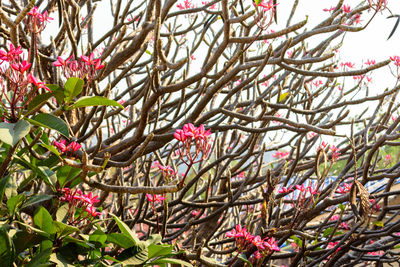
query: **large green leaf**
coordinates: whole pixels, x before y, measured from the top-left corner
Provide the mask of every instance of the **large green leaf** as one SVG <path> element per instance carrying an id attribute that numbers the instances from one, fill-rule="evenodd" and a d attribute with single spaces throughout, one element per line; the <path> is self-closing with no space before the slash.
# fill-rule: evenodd
<path id="1" fill-rule="evenodd" d="M 105 97 L 99 96 L 85 96 L 80 98 L 74 103 L 74 104 L 69 107 L 69 109 L 91 106 L 116 106 L 122 108 L 120 109 L 124 109 L 124 107 L 116 101 L 109 99 Z"/>
<path id="2" fill-rule="evenodd" d="M 38 195 L 34 195 L 28 198 L 21 207 L 21 209 L 25 208 L 29 206 L 34 205 L 39 203 L 53 198 L 53 196 L 51 195 L 44 194 L 40 194 Z"/>
<path id="3" fill-rule="evenodd" d="M 41 264 L 46 263 L 49 259 L 52 252 L 52 248 L 48 248 L 43 250 L 39 253 L 35 255 L 32 259 L 26 266 L 27 267 L 35 267 L 40 265 Z"/>
<path id="4" fill-rule="evenodd" d="M 0 227 L 0 253 L 1 265 L 7 267 L 12 267 L 13 265 L 14 260 L 15 256 L 15 249 L 11 240 L 5 228 Z"/>
<path id="5" fill-rule="evenodd" d="M 60 255 L 55 253 L 53 253 L 50 257 L 50 261 L 55 262 L 57 267 L 74 267 L 74 265 L 69 263 L 69 262 Z"/>
<path id="6" fill-rule="evenodd" d="M 54 96 L 54 93 L 50 92 L 46 92 L 38 95 L 34 97 L 32 101 L 30 101 L 27 108 L 27 113 L 24 115 L 26 116 L 30 114 L 38 108 L 40 107 L 47 102 L 48 99 Z"/>
<path id="7" fill-rule="evenodd" d="M 0 203 L 2 202 L 5 190 L 8 184 L 10 179 L 10 175 L 8 175 L 2 178 L 0 178 Z"/>
<path id="8" fill-rule="evenodd" d="M 127 265 L 138 265 L 143 266 L 143 262 L 144 264 L 148 259 L 148 250 L 146 247 L 142 249 L 137 246 L 136 246 L 123 250 L 116 258 L 117 260 L 121 261 L 122 264 Z"/>
<path id="9" fill-rule="evenodd" d="M 148 259 L 151 259 L 156 257 L 163 256 L 167 255 L 171 253 L 173 249 L 173 246 L 168 244 L 157 245 L 155 244 L 150 244 L 148 247 Z"/>
<path id="10" fill-rule="evenodd" d="M 135 244 L 131 239 L 123 234 L 119 233 L 110 233 L 109 235 L 108 233 L 107 240 L 108 242 L 113 243 L 121 247 L 126 249 L 127 248 L 134 246 Z"/>
<path id="11" fill-rule="evenodd" d="M 60 105 L 62 105 L 64 101 L 64 90 L 59 86 L 55 84 L 46 84 L 46 85 L 52 92 L 52 93 L 56 99 L 57 103 Z"/>
<path id="12" fill-rule="evenodd" d="M 106 241 L 107 240 L 107 236 L 104 232 L 99 229 L 97 229 L 97 230 L 89 235 L 89 240 L 90 242 L 95 244 L 98 247 L 102 247 Z"/>
<path id="13" fill-rule="evenodd" d="M 63 237 L 71 234 L 75 232 L 79 231 L 79 228 L 68 225 L 61 222 L 55 221 L 53 221 L 53 225 L 58 236 Z"/>
<path id="14" fill-rule="evenodd" d="M 74 179 L 78 176 L 81 171 L 81 169 L 68 166 L 61 166 L 56 172 L 57 178 L 60 185 L 60 187 L 64 187 L 65 184 L 70 181 Z"/>
<path id="15" fill-rule="evenodd" d="M 7 200 L 7 207 L 10 213 L 10 215 L 15 215 L 13 214 L 17 211 L 16 210 L 22 203 L 26 198 L 26 195 L 20 194 L 19 194 L 12 197 Z"/>
<path id="16" fill-rule="evenodd" d="M 41 206 L 37 208 L 34 214 L 34 222 L 37 227 L 42 230 L 50 234 L 54 234 L 56 231 L 55 227 L 53 225 L 53 220 L 51 216 L 47 210 L 43 207 Z"/>
<path id="17" fill-rule="evenodd" d="M 65 84 L 65 92 L 64 90 L 65 97 L 65 101 L 68 105 L 69 104 L 71 100 L 82 92 L 83 84 L 84 86 L 84 81 L 81 79 L 74 77 L 70 77 Z"/>
<path id="18" fill-rule="evenodd" d="M 112 215 L 118 226 L 122 234 L 129 238 L 130 240 L 134 242 L 134 244 L 142 248 L 146 247 L 144 242 L 139 240 L 134 232 L 122 221 L 116 216 L 114 215 Z"/>
<path id="19" fill-rule="evenodd" d="M 45 113 L 41 113 L 29 119 L 27 119 L 29 122 L 37 126 L 55 130 L 62 134 L 63 135 L 68 138 L 69 137 L 69 133 L 67 124 L 61 119 L 51 114 Z"/>
<path id="20" fill-rule="evenodd" d="M 41 178 L 43 179 L 46 184 L 48 184 L 53 191 L 54 192 L 56 191 L 55 186 L 57 179 L 56 174 L 46 166 L 40 166 L 38 167 L 24 159 L 16 156 L 15 158 L 17 163 L 18 163 L 24 167 L 33 171 Z"/>
<path id="21" fill-rule="evenodd" d="M 46 237 L 39 235 L 35 233 L 29 233 L 28 231 L 24 230 L 22 231 L 18 231 L 13 237 L 13 242 L 15 247 L 16 253 L 17 254 L 21 253 L 21 252 L 38 244 L 43 241 Z"/>
<path id="22" fill-rule="evenodd" d="M 69 209 L 69 205 L 67 204 L 65 204 L 58 208 L 58 209 L 56 213 L 56 219 L 57 221 L 66 222 L 67 220 L 67 216 Z"/>
<path id="23" fill-rule="evenodd" d="M 23 120 L 21 120 L 16 123 L 6 123 L 4 122 L 0 123 L 0 140 L 7 144 L 14 146 L 20 140 L 29 133 L 30 129 L 30 125 L 27 121 Z"/>
<path id="24" fill-rule="evenodd" d="M 176 264 L 180 264 L 182 266 L 194 267 L 193 266 L 191 263 L 183 261 L 183 260 L 171 258 L 163 258 L 152 262 L 151 263 L 152 266 L 167 263 Z"/>

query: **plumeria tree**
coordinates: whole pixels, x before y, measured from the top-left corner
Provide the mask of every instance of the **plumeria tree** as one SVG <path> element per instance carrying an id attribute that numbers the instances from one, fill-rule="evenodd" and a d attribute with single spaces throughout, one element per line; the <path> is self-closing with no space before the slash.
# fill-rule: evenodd
<path id="1" fill-rule="evenodd" d="M 289 3 L 269 0 L 224 0 L 204 1 L 188 0 L 92 1 L 61 0 L 57 1 L 11 1 L 0 4 L 0 32 L 2 36 L 0 55 L 1 122 L 0 127 L 0 256 L 4 266 L 72 265 L 87 266 L 130 265 L 147 266 L 175 264 L 187 266 L 350 266 L 360 263 L 384 264 L 397 261 L 400 227 L 396 201 L 398 196 L 400 119 L 397 112 L 400 70 L 400 57 L 396 55 L 379 62 L 372 53 L 361 62 L 340 58 L 341 47 L 348 35 L 368 29 L 371 21 L 378 17 L 391 15 L 390 0 L 335 1 L 317 14 L 307 14 L 321 19 L 317 25 L 309 25 L 308 17 L 297 19 L 301 1 L 292 1 L 287 18 L 283 10 Z M 393 77 L 392 87 L 385 89 L 373 83 L 376 69 L 382 69 L 387 77 Z"/>

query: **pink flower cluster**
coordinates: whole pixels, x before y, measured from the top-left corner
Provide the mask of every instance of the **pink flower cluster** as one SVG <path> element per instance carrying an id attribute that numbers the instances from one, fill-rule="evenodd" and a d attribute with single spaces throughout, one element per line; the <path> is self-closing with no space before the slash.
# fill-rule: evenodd
<path id="1" fill-rule="evenodd" d="M 40 88 L 50 91 L 41 81 L 31 74 L 30 67 L 31 69 L 31 64 L 25 60 L 20 45 L 16 49 L 13 44 L 10 44 L 8 51 L 0 50 L 0 97 L 4 99 L 8 104 L 7 106 L 4 102 L 3 107 L 5 107 L 6 118 L 12 122 L 17 121 L 19 110 L 24 108 L 33 98 L 36 94 L 37 90 Z"/>
<path id="2" fill-rule="evenodd" d="M 183 6 L 182 3 L 178 4 L 177 6 L 179 10 L 192 9 L 195 7 L 192 3 L 192 2 L 188 0 L 184 0 L 183 2 Z"/>
<path id="3" fill-rule="evenodd" d="M 262 0 L 261 4 L 256 5 L 263 8 L 264 12 L 272 10 L 273 12 L 274 10 L 277 5 L 276 3 L 275 5 L 273 0 L 268 0 L 268 2 L 265 1 L 267 0 Z"/>
<path id="4" fill-rule="evenodd" d="M 276 151 L 272 156 L 272 157 L 281 159 L 284 158 L 289 155 L 289 152 L 285 151 Z"/>
<path id="5" fill-rule="evenodd" d="M 83 79 L 87 78 L 87 84 L 93 79 L 96 72 L 104 67 L 104 65 L 100 64 L 100 58 L 95 59 L 92 52 L 89 57 L 83 55 L 75 61 L 73 54 L 67 59 L 65 60 L 61 57 L 57 57 L 57 61 L 53 62 L 53 65 L 57 67 L 61 67 L 63 74 L 66 79 L 73 77 L 77 77 Z"/>
<path id="6" fill-rule="evenodd" d="M 67 220 L 71 225 L 80 226 L 84 226 L 91 222 L 94 218 L 100 215 L 101 213 L 96 211 L 94 204 L 99 202 L 98 196 L 93 196 L 92 191 L 88 194 L 83 194 L 81 190 L 77 189 L 78 190 L 72 190 L 69 188 L 63 188 L 61 191 L 62 195 L 59 199 L 63 202 L 67 202 L 69 206 L 67 216 Z"/>
<path id="7" fill-rule="evenodd" d="M 82 146 L 78 143 L 74 141 L 66 145 L 66 141 L 65 139 L 61 139 L 60 142 L 54 141 L 53 143 L 55 147 L 59 150 L 59 152 L 72 155 L 74 153 L 80 149 L 81 147 Z"/>
<path id="8" fill-rule="evenodd" d="M 227 237 L 234 238 L 239 253 L 249 249 L 253 245 L 257 247 L 257 251 L 254 253 L 254 257 L 257 259 L 261 258 L 273 253 L 275 251 L 280 251 L 280 249 L 277 245 L 277 241 L 273 237 L 269 238 L 268 237 L 263 239 L 259 236 L 254 236 L 247 232 L 246 228 L 238 224 L 236 227 L 229 232 L 225 233 Z"/>
<path id="9" fill-rule="evenodd" d="M 347 230 L 349 230 L 349 227 L 347 223 L 345 222 L 341 222 L 339 226 L 341 228 Z M 339 215 L 335 215 L 333 216 L 328 220 L 331 221 L 336 221 L 340 219 L 340 216 Z"/>
<path id="10" fill-rule="evenodd" d="M 349 192 L 350 192 L 350 191 L 352 184 L 346 183 L 344 183 L 342 188 L 342 186 L 339 186 L 338 190 L 336 191 L 341 194 L 345 194 Z"/>
<path id="11" fill-rule="evenodd" d="M 26 24 L 30 32 L 37 34 L 45 29 L 47 22 L 49 22 L 54 19 L 50 17 L 49 18 L 47 11 L 45 11 L 42 13 L 39 12 L 37 7 L 35 6 L 28 12 L 28 16 L 26 22 Z"/>
<path id="12" fill-rule="evenodd" d="M 158 194 L 153 195 L 149 194 L 146 194 L 146 197 L 149 202 L 154 203 L 160 203 L 160 204 L 166 199 L 165 196 L 157 195 Z"/>
<path id="13" fill-rule="evenodd" d="M 211 137 L 210 139 L 211 132 L 208 128 L 206 131 L 203 125 L 196 127 L 193 124 L 189 123 L 184 125 L 182 130 L 178 128 L 174 134 L 174 137 L 179 141 L 178 146 L 178 153 L 182 161 L 188 166 L 206 159 L 210 153 L 211 147 Z M 194 145 L 194 151 L 192 151 L 192 145 Z M 186 156 L 186 160 L 184 160 L 183 156 Z"/>
<path id="14" fill-rule="evenodd" d="M 340 66 L 343 67 L 354 68 L 355 66 L 355 64 L 351 62 L 345 62 L 343 63 L 344 62 L 340 63 Z"/>

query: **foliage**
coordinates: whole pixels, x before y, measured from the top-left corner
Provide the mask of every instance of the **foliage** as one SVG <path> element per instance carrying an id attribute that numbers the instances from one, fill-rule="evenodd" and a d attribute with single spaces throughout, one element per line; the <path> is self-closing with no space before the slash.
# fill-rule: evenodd
<path id="1" fill-rule="evenodd" d="M 400 121 L 397 111 L 400 70 L 400 57 L 394 55 L 380 63 L 370 57 L 360 64 L 340 58 L 340 48 L 347 34 L 364 30 L 375 17 L 390 11 L 386 0 L 362 1 L 356 7 L 338 0 L 335 6 L 324 8 L 319 24 L 310 27 L 307 17 L 297 21 L 298 1 L 294 1 L 287 22 L 281 23 L 288 3 L 270 0 L 244 1 L 170 1 L 152 0 L 111 2 L 83 0 L 79 1 L 43 1 L 39 2 L 13 1 L 2 4 L 0 30 L 4 40 L 0 52 L 0 257 L 3 266 L 167 266 L 174 264 L 185 266 L 264 266 L 268 263 L 313 266 L 339 266 L 373 262 L 377 264 L 397 261 L 400 226 L 396 205 L 390 203 L 398 197 Z M 394 87 L 371 92 L 373 71 L 389 66 L 394 78 Z M 95 23 L 112 17 L 110 25 Z"/>

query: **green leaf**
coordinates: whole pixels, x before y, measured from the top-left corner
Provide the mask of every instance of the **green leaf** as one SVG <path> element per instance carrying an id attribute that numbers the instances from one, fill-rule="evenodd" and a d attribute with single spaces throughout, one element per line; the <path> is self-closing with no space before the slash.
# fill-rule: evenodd
<path id="1" fill-rule="evenodd" d="M 0 257 L 2 265 L 3 266 L 8 267 L 12 267 L 15 257 L 15 249 L 13 244 L 5 228 L 0 227 Z"/>
<path id="2" fill-rule="evenodd" d="M 330 236 L 332 233 L 334 229 L 335 228 L 330 227 L 330 228 L 325 229 L 323 233 L 323 236 L 326 237 Z"/>
<path id="3" fill-rule="evenodd" d="M 280 95 L 279 96 L 279 102 L 283 102 L 289 95 L 289 92 L 285 92 L 287 93 L 284 93 Z"/>
<path id="4" fill-rule="evenodd" d="M 103 246 L 107 239 L 107 235 L 102 231 L 98 229 L 96 231 L 91 234 L 90 233 L 89 240 L 91 242 L 96 244 L 94 245 L 100 244 L 100 248 L 101 247 Z"/>
<path id="5" fill-rule="evenodd" d="M 23 120 L 21 120 L 16 123 L 6 123 L 4 122 L 0 123 L 0 140 L 7 144 L 14 146 L 20 140 L 29 133 L 30 129 L 30 125 L 27 121 Z"/>
<path id="6" fill-rule="evenodd" d="M 21 207 L 21 209 L 25 208 L 29 206 L 34 205 L 41 202 L 54 198 L 53 197 L 52 195 L 42 194 L 38 194 L 40 195 L 34 195 L 28 198 L 25 202 Z"/>
<path id="7" fill-rule="evenodd" d="M 257 7 L 263 0 L 254 0 L 254 1 Z"/>
<path id="8" fill-rule="evenodd" d="M 152 265 L 157 265 L 165 263 L 178 264 L 180 264 L 182 266 L 194 267 L 193 266 L 191 263 L 183 261 L 183 260 L 171 258 L 163 258 L 155 261 L 151 262 Z M 240 256 L 238 257 L 246 262 L 252 264 L 246 259 L 245 259 Z M 253 265 L 249 265 L 251 266 Z"/>
<path id="9" fill-rule="evenodd" d="M 62 222 L 66 222 L 68 212 L 69 208 L 69 205 L 67 204 L 65 204 L 58 208 L 58 209 L 56 213 L 56 220 Z"/>
<path id="10" fill-rule="evenodd" d="M 0 203 L 2 203 L 3 198 L 5 191 L 6 188 L 8 184 L 10 179 L 10 175 L 8 175 L 2 178 L 0 178 Z"/>
<path id="11" fill-rule="evenodd" d="M 43 207 L 41 206 L 37 208 L 34 214 L 34 224 L 40 229 L 50 234 L 54 234 L 56 231 L 55 227 L 53 225 L 53 220 L 51 216 L 47 210 Z"/>
<path id="12" fill-rule="evenodd" d="M 68 166 L 61 166 L 56 172 L 57 178 L 61 188 L 63 188 L 67 182 L 68 182 L 76 178 L 82 170 L 80 169 Z"/>
<path id="13" fill-rule="evenodd" d="M 74 265 L 69 263 L 69 262 L 60 255 L 55 253 L 52 253 L 50 257 L 50 261 L 57 264 L 55 265 L 58 267 L 73 267 Z"/>
<path id="14" fill-rule="evenodd" d="M 156 244 L 161 244 L 162 238 L 163 237 L 159 234 L 154 234 L 150 235 L 148 239 L 146 241 L 147 243 Z"/>
<path id="15" fill-rule="evenodd" d="M 57 179 L 57 178 L 54 172 L 47 167 L 45 166 L 40 166 L 38 167 L 24 159 L 20 157 L 15 156 L 15 161 L 24 167 L 33 171 L 42 179 L 43 179 L 45 183 L 49 185 L 53 192 L 56 192 L 55 186 Z"/>
<path id="16" fill-rule="evenodd" d="M 122 108 L 120 109 L 124 109 L 124 107 L 116 101 L 100 96 L 86 96 L 79 98 L 74 104 L 67 108 L 70 109 L 92 106 L 116 106 Z"/>
<path id="17" fill-rule="evenodd" d="M 54 146 L 42 143 L 40 143 L 40 145 L 47 149 L 57 156 L 58 157 L 60 158 L 61 153 L 60 155 L 60 153 Z"/>
<path id="18" fill-rule="evenodd" d="M 62 105 L 64 101 L 64 90 L 59 86 L 55 84 L 46 84 L 46 85 L 52 92 L 52 93 L 56 99 L 57 103 L 60 105 Z"/>
<path id="19" fill-rule="evenodd" d="M 290 236 L 291 239 L 293 239 L 294 243 L 298 245 L 300 247 L 302 247 L 302 240 L 296 236 L 294 235 Z"/>
<path id="20" fill-rule="evenodd" d="M 46 184 L 48 184 L 53 191 L 54 192 L 56 192 L 55 185 L 56 187 L 57 178 L 55 173 L 47 167 L 45 166 L 40 166 L 37 168 L 41 171 L 37 174 L 39 174 Z"/>
<path id="21" fill-rule="evenodd" d="M 130 238 L 125 236 L 124 234 L 118 233 L 111 233 L 107 235 L 107 241 L 111 243 L 115 244 L 125 249 L 131 247 L 135 245 L 135 244 Z"/>
<path id="22" fill-rule="evenodd" d="M 130 240 L 134 242 L 135 245 L 137 245 L 142 248 L 146 246 L 145 245 L 144 242 L 140 241 L 137 237 L 135 233 L 122 221 L 116 216 L 114 215 L 112 215 L 118 226 L 122 234 L 129 238 Z"/>
<path id="23" fill-rule="evenodd" d="M 384 227 L 384 225 L 383 221 L 374 221 L 373 224 L 379 227 Z"/>
<path id="24" fill-rule="evenodd" d="M 147 261 L 148 259 L 148 250 L 145 246 L 143 249 L 137 246 L 136 246 L 123 250 L 119 255 L 118 254 L 117 260 L 121 261 L 122 264 L 131 265 L 141 265 Z"/>
<path id="25" fill-rule="evenodd" d="M 46 232 L 32 226 L 28 224 L 23 223 L 19 221 L 14 221 L 17 223 L 25 227 L 25 228 L 29 228 L 32 231 L 46 238 L 50 238 L 50 234 Z"/>
<path id="26" fill-rule="evenodd" d="M 171 253 L 173 249 L 173 246 L 168 244 L 158 245 L 154 244 L 150 244 L 148 247 L 148 259 L 151 259 L 156 257 L 163 256 L 167 255 Z"/>
<path id="27" fill-rule="evenodd" d="M 55 130 L 61 134 L 68 138 L 69 137 L 69 133 L 67 124 L 61 119 L 51 114 L 47 113 L 41 113 L 29 119 L 25 119 L 27 120 L 31 123 L 35 125 L 40 127 L 44 127 L 50 129 Z"/>
<path id="28" fill-rule="evenodd" d="M 152 55 L 152 53 L 148 50 L 145 51 L 145 52 L 150 55 Z"/>
<path id="29" fill-rule="evenodd" d="M 68 105 L 69 104 L 71 100 L 82 92 L 83 84 L 84 86 L 84 81 L 81 79 L 74 77 L 70 77 L 65 84 L 65 89 L 64 93 L 65 97 L 65 101 Z"/>
<path id="30" fill-rule="evenodd" d="M 58 236 L 62 237 L 67 236 L 75 232 L 79 231 L 79 228 L 68 225 L 58 221 L 53 221 L 53 225 Z"/>
<path id="31" fill-rule="evenodd" d="M 345 205 L 341 203 L 339 205 L 340 210 L 343 212 L 345 211 Z"/>
<path id="32" fill-rule="evenodd" d="M 34 267 L 38 266 L 43 263 L 46 263 L 49 259 L 52 252 L 52 248 L 48 248 L 35 255 L 30 262 L 25 266 L 28 267 Z"/>
<path id="33" fill-rule="evenodd" d="M 43 241 L 45 239 L 47 239 L 43 236 L 39 235 L 35 233 L 29 233 L 25 230 L 21 231 L 18 231 L 13 237 L 13 241 L 17 255 L 23 251 L 36 245 Z"/>
<path id="34" fill-rule="evenodd" d="M 32 101 L 30 101 L 27 108 L 27 113 L 23 116 L 26 116 L 32 113 L 33 111 L 41 106 L 46 103 L 48 99 L 54 96 L 54 93 L 50 92 L 46 92 L 38 95 L 34 97 Z"/>
<path id="35" fill-rule="evenodd" d="M 17 209 L 22 203 L 26 198 L 26 195 L 20 194 L 19 194 L 12 197 L 7 200 L 7 208 L 9 209 L 10 213 L 10 215 L 14 215 Z"/>

